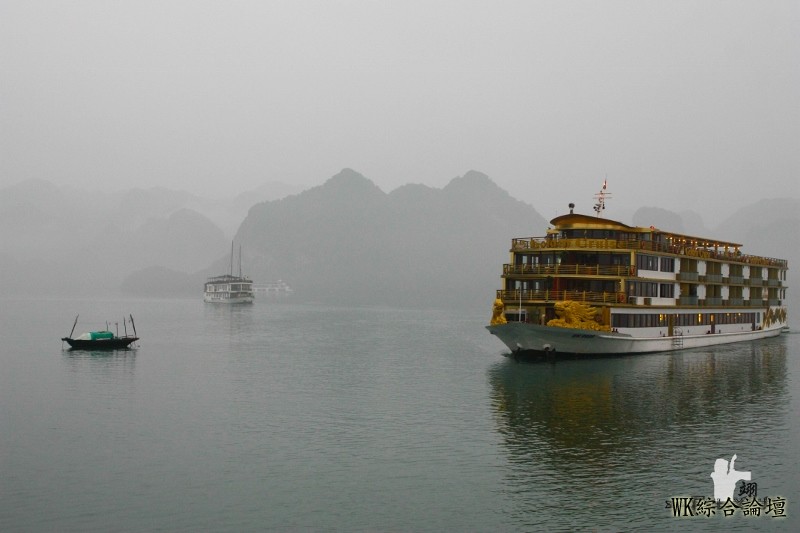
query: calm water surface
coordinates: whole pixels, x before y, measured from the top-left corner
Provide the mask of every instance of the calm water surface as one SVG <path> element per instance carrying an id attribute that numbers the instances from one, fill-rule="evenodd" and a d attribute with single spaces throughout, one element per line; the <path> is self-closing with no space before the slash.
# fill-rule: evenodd
<path id="1" fill-rule="evenodd" d="M 504 346 L 484 330 L 491 308 L 475 313 L 322 307 L 258 300 L 254 306 L 224 308 L 192 300 L 54 300 L 0 300 L 0 531 L 198 531 L 317 530 L 440 531 L 793 530 L 800 515 L 800 363 L 800 335 L 789 334 L 773 340 L 671 354 L 527 364 L 503 358 Z M 751 471 L 760 496 L 784 496 L 789 517 L 673 518 L 664 501 L 674 496 L 714 495 L 710 475 L 716 458 L 728 458 L 737 453 L 736 470 Z M 81 313 L 78 330 L 95 329 L 133 312 L 142 341 L 136 350 L 99 353 L 63 350 L 59 338 L 68 334 L 76 313 Z"/>

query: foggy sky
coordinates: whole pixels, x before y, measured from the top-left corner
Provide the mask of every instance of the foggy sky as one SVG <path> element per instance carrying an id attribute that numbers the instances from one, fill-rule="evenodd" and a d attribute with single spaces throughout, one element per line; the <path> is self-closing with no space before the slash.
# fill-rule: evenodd
<path id="1" fill-rule="evenodd" d="M 346 166 L 359 171 L 387 192 L 407 182 L 440 187 L 471 169 L 482 171 L 515 197 L 533 205 L 547 218 L 562 213 L 567 202 L 577 202 L 579 212 L 591 212 L 592 197 L 606 176 L 613 196 L 608 209 L 633 209 L 645 205 L 675 210 L 692 209 L 723 218 L 733 209 L 761 198 L 800 197 L 800 1 L 525 1 L 382 2 L 354 1 L 59 1 L 2 0 L 0 14 L 0 188 L 30 178 L 111 190 L 157 186 L 191 190 L 206 195 L 230 196 L 268 181 L 317 185 Z"/>

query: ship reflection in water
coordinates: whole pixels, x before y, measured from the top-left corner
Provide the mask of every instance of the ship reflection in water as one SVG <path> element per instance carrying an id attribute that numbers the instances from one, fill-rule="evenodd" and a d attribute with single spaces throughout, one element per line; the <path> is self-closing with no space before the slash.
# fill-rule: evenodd
<path id="1" fill-rule="evenodd" d="M 710 476 L 716 458 L 738 454 L 737 469 L 759 473 L 759 493 L 780 491 L 783 482 L 781 460 L 792 446 L 787 428 L 791 418 L 786 378 L 786 345 L 784 337 L 767 341 L 660 355 L 521 364 L 508 360 L 495 365 L 488 370 L 493 411 L 509 465 L 506 479 L 507 491 L 516 504 L 511 512 L 535 528 L 559 517 L 576 527 L 648 524 L 661 523 L 665 531 L 676 526 L 664 512 L 664 501 L 674 495 L 713 494 Z"/>

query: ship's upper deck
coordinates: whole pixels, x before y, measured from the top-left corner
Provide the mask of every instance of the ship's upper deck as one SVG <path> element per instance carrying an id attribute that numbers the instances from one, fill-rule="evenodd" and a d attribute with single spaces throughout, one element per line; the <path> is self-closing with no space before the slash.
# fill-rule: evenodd
<path id="1" fill-rule="evenodd" d="M 631 226 L 617 221 L 579 214 L 571 213 L 551 219 L 552 228 L 548 229 L 546 237 L 537 237 L 513 239 L 512 246 L 514 251 L 539 248 L 550 248 L 633 249 L 748 264 L 788 268 L 788 262 L 783 259 L 744 254 L 741 251 L 742 244 L 730 241 L 664 231 L 652 226 L 648 228 Z"/>

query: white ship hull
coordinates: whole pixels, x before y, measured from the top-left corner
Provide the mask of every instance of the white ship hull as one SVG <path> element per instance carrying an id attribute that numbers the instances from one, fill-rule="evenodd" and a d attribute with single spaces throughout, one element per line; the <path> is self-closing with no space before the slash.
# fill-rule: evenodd
<path id="1" fill-rule="evenodd" d="M 512 353 L 555 356 L 561 355 L 618 355 L 660 352 L 703 347 L 762 339 L 779 335 L 784 329 L 784 324 L 775 324 L 767 328 L 754 330 L 725 333 L 646 337 L 635 337 L 622 333 L 614 333 L 589 330 L 553 327 L 516 322 L 511 322 L 506 324 L 487 326 L 488 330 L 505 344 Z"/>
<path id="2" fill-rule="evenodd" d="M 204 302 L 209 303 L 232 304 L 242 304 L 253 303 L 254 299 L 253 296 L 235 297 L 225 297 L 225 294 L 217 293 L 212 294 L 206 294 L 204 297 Z"/>

